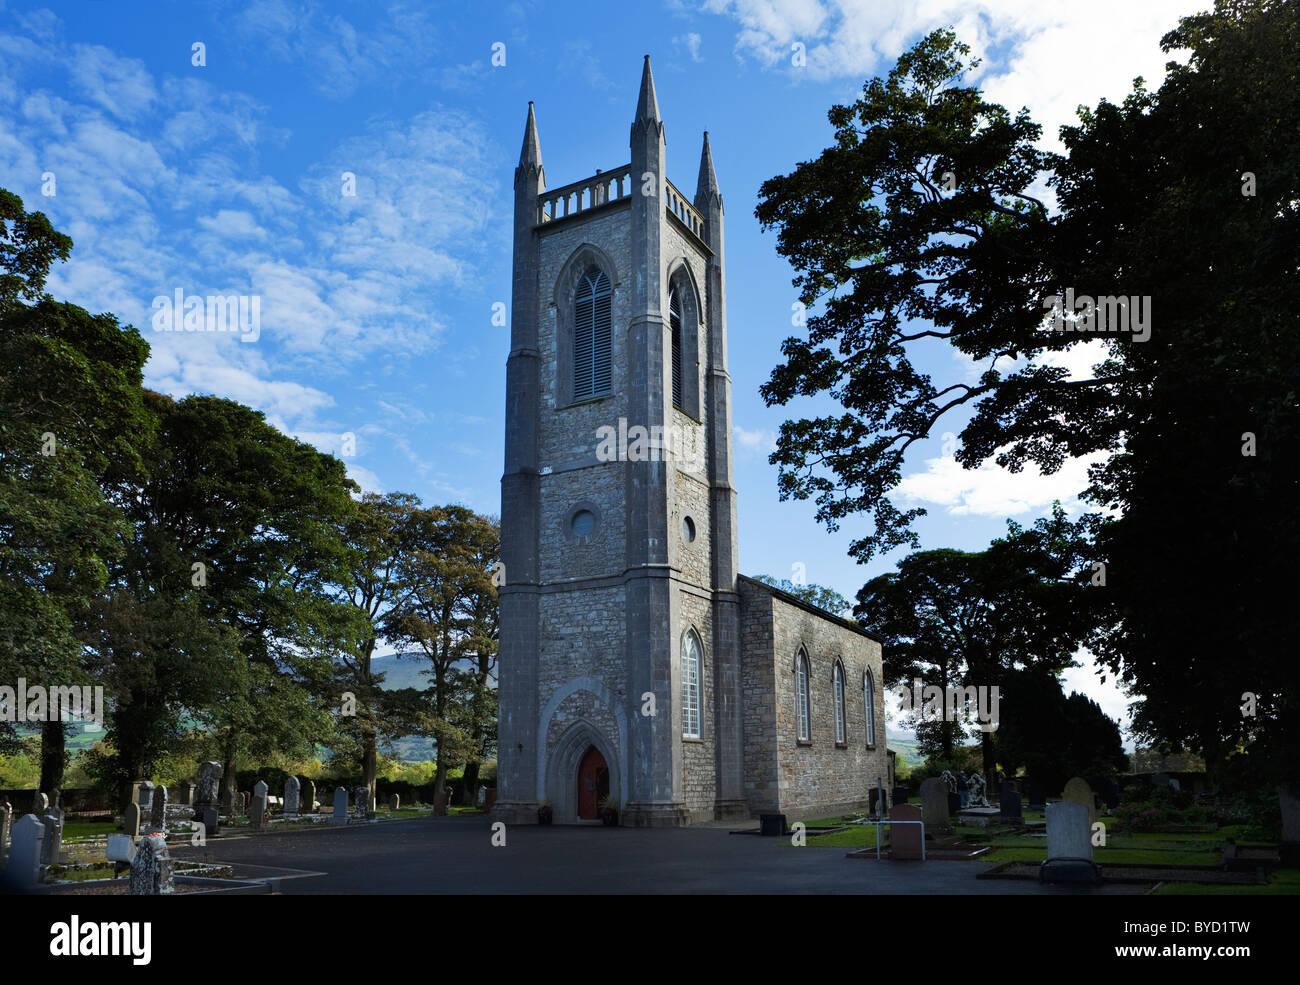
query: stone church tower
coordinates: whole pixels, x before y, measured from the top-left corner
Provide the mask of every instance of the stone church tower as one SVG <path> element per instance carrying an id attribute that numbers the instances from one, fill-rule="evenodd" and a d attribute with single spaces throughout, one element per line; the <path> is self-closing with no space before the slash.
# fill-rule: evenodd
<path id="1" fill-rule="evenodd" d="M 549 802 L 557 822 L 593 817 L 600 804 L 616 806 L 625 825 L 681 825 L 696 820 L 748 815 L 743 778 L 740 621 L 723 259 L 723 206 L 705 133 L 694 197 L 688 198 L 668 178 L 665 131 L 647 55 L 630 140 L 630 163 L 557 188 L 548 189 L 532 103 L 515 178 L 514 255 L 502 508 L 501 677 L 497 816 L 518 822 L 535 821 L 538 805 Z"/>
<path id="2" fill-rule="evenodd" d="M 630 164 L 548 189 L 532 104 L 515 177 L 514 255 L 501 522 L 505 582 L 500 594 L 498 794 L 493 816 L 515 823 L 536 823 L 540 805 L 550 805 L 556 823 L 594 820 L 609 805 L 627 825 L 677 825 L 774 811 L 815 818 L 862 807 L 893 779 L 885 750 L 880 643 L 854 623 L 739 573 L 726 332 L 722 202 L 706 132 L 692 199 L 668 179 L 665 132 L 647 56 L 630 137 Z"/>

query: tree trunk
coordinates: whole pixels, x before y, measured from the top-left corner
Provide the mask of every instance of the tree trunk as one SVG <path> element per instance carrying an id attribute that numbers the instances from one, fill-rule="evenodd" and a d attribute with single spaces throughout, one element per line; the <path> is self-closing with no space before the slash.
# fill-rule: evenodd
<path id="1" fill-rule="evenodd" d="M 996 765 L 997 759 L 993 733 L 985 731 L 981 733 L 982 759 L 982 769 L 986 784 L 986 796 L 991 796 L 999 790 L 995 786 L 997 769 Z"/>
<path id="2" fill-rule="evenodd" d="M 223 750 L 223 764 L 222 791 L 232 794 L 231 803 L 235 803 L 233 797 L 239 793 L 236 773 L 237 765 L 236 739 L 232 733 L 228 739 Z"/>
<path id="3" fill-rule="evenodd" d="M 467 763 L 464 771 L 462 804 L 471 807 L 476 806 L 476 799 L 480 766 L 479 762 L 473 761 Z"/>
<path id="4" fill-rule="evenodd" d="M 40 777 L 38 791 L 50 793 L 56 788 L 62 788 L 67 760 L 65 727 L 63 721 L 45 721 L 41 725 Z"/>
<path id="5" fill-rule="evenodd" d="M 362 725 L 363 769 L 363 783 L 368 788 L 370 797 L 374 799 L 377 795 L 377 736 L 375 728 L 369 723 L 374 720 L 368 717 Z M 373 707 L 367 707 L 367 715 L 373 714 L 374 689 L 372 671 L 372 657 L 377 641 L 374 637 L 368 639 L 362 649 L 361 672 L 368 703 Z"/>

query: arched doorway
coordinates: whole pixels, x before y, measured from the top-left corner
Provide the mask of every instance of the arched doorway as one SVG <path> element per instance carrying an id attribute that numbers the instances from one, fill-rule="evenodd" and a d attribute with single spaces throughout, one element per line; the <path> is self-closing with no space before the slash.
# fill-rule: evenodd
<path id="1" fill-rule="evenodd" d="M 578 818 L 586 820 L 594 820 L 598 818 L 598 810 L 601 803 L 609 794 L 609 772 L 605 758 L 595 746 L 590 746 L 580 762 L 578 770 Z"/>

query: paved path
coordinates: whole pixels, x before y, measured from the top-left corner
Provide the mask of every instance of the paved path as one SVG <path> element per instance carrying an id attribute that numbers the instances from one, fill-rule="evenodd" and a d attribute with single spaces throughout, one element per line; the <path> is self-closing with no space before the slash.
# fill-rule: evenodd
<path id="1" fill-rule="evenodd" d="M 284 894 L 497 893 L 781 893 L 1058 894 L 1133 894 L 1144 887 L 1109 885 L 1099 889 L 1043 886 L 1035 882 L 975 879 L 975 874 L 992 866 L 968 862 L 880 862 L 846 859 L 844 848 L 793 848 L 786 839 L 729 834 L 726 828 L 648 829 L 565 826 L 510 826 L 505 847 L 492 847 L 490 822 L 480 815 L 358 825 L 309 832 L 212 839 L 206 851 L 219 861 L 318 874 L 285 879 L 280 886 Z M 176 857 L 203 856 L 204 849 L 172 849 Z"/>

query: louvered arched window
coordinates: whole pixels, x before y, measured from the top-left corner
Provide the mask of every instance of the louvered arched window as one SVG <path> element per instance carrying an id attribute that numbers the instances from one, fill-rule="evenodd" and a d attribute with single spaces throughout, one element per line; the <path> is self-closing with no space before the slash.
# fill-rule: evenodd
<path id="1" fill-rule="evenodd" d="M 592 266 L 581 279 L 575 299 L 573 356 L 574 380 L 573 400 L 580 400 L 609 393 L 611 386 L 611 308 L 612 294 L 609 278 L 599 269 Z"/>
<path id="2" fill-rule="evenodd" d="M 682 372 L 682 327 L 681 304 L 678 287 L 673 286 L 669 298 L 671 343 L 672 401 L 674 407 L 683 408 Z"/>

